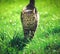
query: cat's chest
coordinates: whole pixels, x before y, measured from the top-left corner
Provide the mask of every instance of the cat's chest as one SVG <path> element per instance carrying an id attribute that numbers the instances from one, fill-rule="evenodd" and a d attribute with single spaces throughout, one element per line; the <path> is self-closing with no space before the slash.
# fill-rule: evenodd
<path id="1" fill-rule="evenodd" d="M 23 18 L 23 22 L 24 26 L 28 27 L 33 26 L 35 25 L 36 18 L 35 20 L 36 17 L 34 13 L 24 13 L 22 17 Z"/>

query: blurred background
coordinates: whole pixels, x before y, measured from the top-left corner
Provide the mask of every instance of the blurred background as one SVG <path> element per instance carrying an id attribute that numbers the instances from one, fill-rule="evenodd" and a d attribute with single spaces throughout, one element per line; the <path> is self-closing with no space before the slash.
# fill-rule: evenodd
<path id="1" fill-rule="evenodd" d="M 29 0 L 0 0 L 0 53 L 3 54 L 60 54 L 60 0 L 36 0 L 36 5 L 35 5 L 38 11 L 40 16 L 39 19 L 39 23 L 33 39 L 30 41 L 29 42 L 24 40 L 23 38 L 24 38 L 23 30 L 21 22 L 20 15 L 22 10 L 29 2 Z"/>

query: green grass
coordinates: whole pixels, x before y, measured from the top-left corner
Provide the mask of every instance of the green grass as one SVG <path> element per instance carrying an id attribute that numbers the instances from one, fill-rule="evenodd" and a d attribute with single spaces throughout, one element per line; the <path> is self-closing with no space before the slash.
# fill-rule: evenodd
<path id="1" fill-rule="evenodd" d="M 28 42 L 24 40 L 23 41 L 24 33 L 23 35 L 23 30 L 20 18 L 21 11 L 25 5 L 26 6 L 28 3 L 28 1 L 18 1 L 20 0 L 16 1 L 14 3 L 14 1 L 10 3 L 10 1 L 8 2 L 5 1 L 0 3 L 0 53 L 3 54 L 59 54 L 60 52 L 60 9 L 59 0 L 55 1 L 55 4 L 53 1 L 55 0 L 52 1 L 48 0 L 50 1 L 45 0 L 47 1 L 41 0 L 43 1 L 37 0 L 36 2 L 36 6 L 39 12 L 40 18 L 39 19 L 39 23 L 36 31 L 35 34 L 34 39 L 33 37 L 32 41 Z"/>

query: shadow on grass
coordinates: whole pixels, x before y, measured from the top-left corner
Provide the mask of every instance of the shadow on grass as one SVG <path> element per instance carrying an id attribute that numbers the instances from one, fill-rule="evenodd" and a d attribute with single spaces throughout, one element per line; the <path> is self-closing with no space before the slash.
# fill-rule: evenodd
<path id="1" fill-rule="evenodd" d="M 29 43 L 29 40 L 23 38 L 22 34 L 23 35 L 22 33 L 19 32 L 14 32 L 13 39 L 11 39 L 10 37 L 6 37 L 6 34 L 2 32 L 0 32 L 0 54 L 18 54 L 19 51 L 22 51 L 26 45 L 27 44 Z M 10 38 L 10 39 L 9 39 Z"/>
<path id="2" fill-rule="evenodd" d="M 50 36 L 52 34 L 53 35 L 60 33 L 60 26 L 57 26 L 51 29 L 48 29 L 48 30 L 42 33 L 42 35 L 46 37 L 46 38 Z M 59 35 L 60 35 L 60 34 L 59 34 Z"/>
<path id="3" fill-rule="evenodd" d="M 52 33 L 60 33 L 60 25 L 59 27 L 55 27 L 52 31 Z"/>
<path id="4" fill-rule="evenodd" d="M 24 36 L 22 36 L 23 34 L 19 32 L 14 32 L 14 34 L 13 39 L 11 39 L 8 45 L 13 48 L 17 49 L 18 50 L 23 50 L 27 43 L 28 45 L 29 41 L 30 40 L 24 39 Z"/>
<path id="5" fill-rule="evenodd" d="M 45 53 L 48 54 L 60 54 L 60 44 L 56 44 L 58 43 L 54 44 L 51 44 L 46 46 L 45 49 Z"/>
<path id="6" fill-rule="evenodd" d="M 22 39 L 17 36 L 13 38 L 10 42 L 10 46 L 16 48 L 18 50 L 23 50 L 23 49 L 29 41 L 24 39 Z"/>

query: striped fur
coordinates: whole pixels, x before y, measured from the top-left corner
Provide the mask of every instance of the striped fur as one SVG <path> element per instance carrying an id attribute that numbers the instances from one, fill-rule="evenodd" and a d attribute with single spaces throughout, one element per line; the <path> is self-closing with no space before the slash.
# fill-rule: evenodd
<path id="1" fill-rule="evenodd" d="M 24 38 L 28 39 L 26 38 L 30 39 L 33 38 L 35 32 L 37 27 L 38 19 L 38 15 L 37 11 L 35 7 L 32 9 L 28 9 L 27 7 L 23 9 L 21 13 L 21 20 L 23 28 L 24 34 Z"/>

